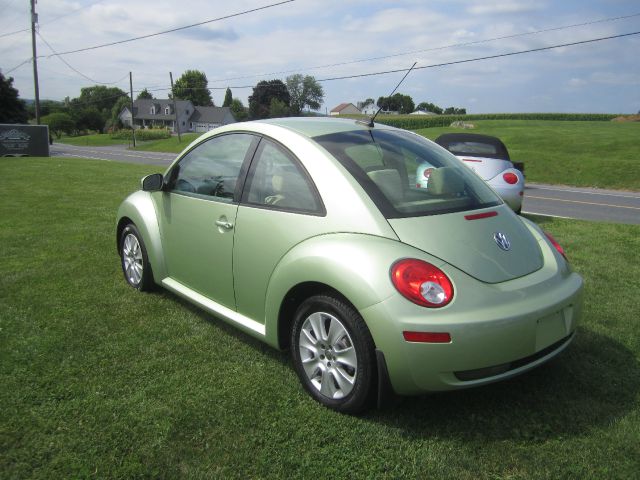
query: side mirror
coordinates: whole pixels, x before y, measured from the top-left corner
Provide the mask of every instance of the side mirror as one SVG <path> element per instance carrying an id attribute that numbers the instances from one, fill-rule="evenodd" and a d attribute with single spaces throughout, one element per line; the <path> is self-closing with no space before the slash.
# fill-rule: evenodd
<path id="1" fill-rule="evenodd" d="M 142 190 L 147 192 L 158 191 L 162 190 L 163 186 L 164 179 L 162 174 L 157 173 L 146 176 L 141 180 Z"/>

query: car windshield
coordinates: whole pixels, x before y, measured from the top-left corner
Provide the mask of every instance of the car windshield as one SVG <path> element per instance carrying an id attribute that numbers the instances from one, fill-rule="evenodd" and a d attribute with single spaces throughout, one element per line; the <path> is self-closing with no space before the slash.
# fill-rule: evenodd
<path id="1" fill-rule="evenodd" d="M 415 134 L 398 130 L 376 130 L 372 129 L 336 133 L 314 137 L 315 141 L 332 154 L 356 179 L 387 218 L 396 218 L 431 215 L 484 208 L 498 205 L 503 203 L 488 186 L 458 159 L 444 149 Z"/>

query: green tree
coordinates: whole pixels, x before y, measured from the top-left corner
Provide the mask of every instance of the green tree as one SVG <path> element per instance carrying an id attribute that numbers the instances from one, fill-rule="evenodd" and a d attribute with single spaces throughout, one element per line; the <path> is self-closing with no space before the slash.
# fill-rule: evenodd
<path id="1" fill-rule="evenodd" d="M 248 119 L 248 113 L 246 109 L 240 99 L 234 98 L 231 103 L 230 109 L 234 117 L 237 121 L 242 121 Z"/>
<path id="2" fill-rule="evenodd" d="M 231 88 L 227 88 L 226 91 L 224 101 L 222 106 L 225 107 L 230 107 L 232 103 L 233 99 L 231 90 L 229 89 Z"/>
<path id="3" fill-rule="evenodd" d="M 67 107 L 63 102 L 51 100 L 40 100 L 40 112 L 41 116 L 45 116 L 53 113 L 57 113 L 61 112 L 66 113 Z M 26 108 L 30 119 L 35 118 L 35 102 L 27 105 Z"/>
<path id="4" fill-rule="evenodd" d="M 444 110 L 440 107 L 432 103 L 428 102 L 420 102 L 416 107 L 416 109 L 434 113 L 437 114 L 442 114 Z"/>
<path id="5" fill-rule="evenodd" d="M 27 123 L 28 115 L 24 101 L 20 99 L 18 90 L 13 87 L 13 77 L 6 78 L 0 71 L 0 123 L 11 123 L 20 124 Z"/>
<path id="6" fill-rule="evenodd" d="M 42 123 L 49 126 L 50 131 L 55 134 L 57 138 L 61 137 L 62 133 L 70 134 L 74 131 L 75 127 L 75 123 L 71 117 L 71 116 L 66 113 L 60 113 L 52 113 L 41 118 Z"/>
<path id="7" fill-rule="evenodd" d="M 208 86 L 208 81 L 205 73 L 197 70 L 187 70 L 182 75 L 175 83 L 172 93 L 176 99 L 185 100 L 190 100 L 194 105 L 203 106 L 214 106 Z"/>
<path id="8" fill-rule="evenodd" d="M 129 96 L 125 97 L 121 97 L 112 108 L 111 113 L 110 122 L 112 126 L 121 127 L 121 122 L 119 116 L 122 111 L 124 107 L 131 108 L 131 102 Z"/>
<path id="9" fill-rule="evenodd" d="M 110 112 L 106 119 L 104 114 L 94 107 L 90 107 L 77 110 L 74 112 L 73 117 L 77 130 L 92 130 L 102 134 L 106 123 L 110 118 Z"/>
<path id="10" fill-rule="evenodd" d="M 378 106 L 383 108 L 383 110 L 392 111 L 397 111 L 402 114 L 406 114 L 410 113 L 414 111 L 415 105 L 411 97 L 400 93 L 397 93 L 390 97 L 379 97 L 377 104 Z"/>
<path id="11" fill-rule="evenodd" d="M 290 110 L 293 115 L 299 115 L 305 107 L 315 110 L 319 109 L 323 101 L 324 93 L 322 86 L 316 80 L 313 76 L 304 76 L 300 74 L 294 74 L 286 78 L 286 83 L 290 98 Z"/>
<path id="12" fill-rule="evenodd" d="M 108 87 L 101 85 L 97 85 L 95 86 L 82 88 L 80 95 L 78 98 L 78 102 L 82 104 L 82 108 L 89 108 L 91 107 L 96 109 L 107 118 L 111 115 L 111 110 L 120 98 L 128 96 L 125 92 L 119 88 L 115 87 Z"/>
<path id="13" fill-rule="evenodd" d="M 136 98 L 137 99 L 152 99 L 154 98 L 152 94 L 146 89 L 148 88 L 145 88 L 141 91 L 140 91 Z"/>
<path id="14" fill-rule="evenodd" d="M 249 107 L 250 117 L 254 119 L 266 118 L 270 116 L 271 101 L 274 97 L 288 107 L 290 103 L 290 96 L 286 85 L 280 80 L 271 80 L 269 81 L 260 81 L 253 89 L 253 93 L 249 98 Z"/>
<path id="15" fill-rule="evenodd" d="M 277 98 L 272 98 L 270 103 L 269 114 L 270 118 L 285 117 L 289 115 L 289 107 L 282 101 Z"/>
<path id="16" fill-rule="evenodd" d="M 449 115 L 456 114 L 454 115 L 459 115 L 466 114 L 466 108 L 448 107 L 444 110 L 444 114 Z"/>

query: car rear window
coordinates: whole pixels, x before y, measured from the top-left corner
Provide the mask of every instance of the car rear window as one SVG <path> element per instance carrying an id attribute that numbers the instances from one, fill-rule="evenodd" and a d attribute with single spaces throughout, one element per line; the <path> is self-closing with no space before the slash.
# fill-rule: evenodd
<path id="1" fill-rule="evenodd" d="M 500 198 L 478 177 L 451 153 L 418 135 L 398 130 L 381 130 L 374 129 L 335 133 L 314 137 L 315 141 L 332 154 L 356 179 L 387 218 L 398 218 L 431 215 L 484 208 L 501 204 Z"/>
<path id="2" fill-rule="evenodd" d="M 462 155 L 471 155 L 469 156 L 477 155 L 484 156 L 491 155 L 495 155 L 498 153 L 496 147 L 493 145 L 484 143 L 476 142 L 453 142 L 448 145 L 448 150 L 455 154 Z"/>

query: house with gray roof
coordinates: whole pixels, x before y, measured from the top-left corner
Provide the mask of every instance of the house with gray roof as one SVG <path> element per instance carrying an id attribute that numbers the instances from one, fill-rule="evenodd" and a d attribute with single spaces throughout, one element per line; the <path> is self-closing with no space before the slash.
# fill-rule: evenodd
<path id="1" fill-rule="evenodd" d="M 167 128 L 176 134 L 179 128 L 179 132 L 204 132 L 220 126 L 236 122 L 235 118 L 228 107 L 212 107 L 194 106 L 192 102 L 187 100 L 176 100 L 175 105 L 172 99 L 139 99 L 134 101 L 133 110 L 133 116 L 129 106 L 125 106 L 119 114 L 120 121 L 126 126 L 133 126 L 139 128 L 151 128 L 156 127 Z"/>

